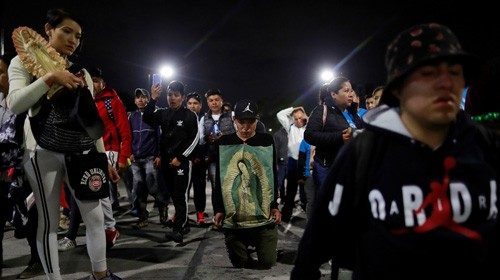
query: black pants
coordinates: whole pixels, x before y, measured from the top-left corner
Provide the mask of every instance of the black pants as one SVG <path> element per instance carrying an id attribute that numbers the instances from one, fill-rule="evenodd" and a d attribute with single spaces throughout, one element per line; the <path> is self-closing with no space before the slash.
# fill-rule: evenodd
<path id="1" fill-rule="evenodd" d="M 285 219 L 285 221 L 289 219 L 292 213 L 295 206 L 295 197 L 297 193 L 297 188 L 300 187 L 300 196 L 301 204 L 305 207 L 307 202 L 305 194 L 303 185 L 299 186 L 297 182 L 298 180 L 298 168 L 297 164 L 299 163 L 294 159 L 290 157 L 288 159 L 287 182 L 285 200 L 284 205 L 282 209 L 282 213 Z"/>
<path id="2" fill-rule="evenodd" d="M 77 235 L 79 228 L 79 226 L 82 220 L 81 214 L 75 199 L 74 199 L 72 195 L 70 195 L 70 202 L 69 200 L 70 208 L 70 223 L 66 237 L 71 240 L 76 240 Z M 66 189 L 67 192 L 70 193 L 69 189 Z"/>
<path id="3" fill-rule="evenodd" d="M 176 167 L 168 164 L 169 162 L 166 157 L 163 157 L 162 162 L 162 168 L 167 194 L 165 197 L 171 197 L 174 205 L 175 210 L 174 231 L 181 231 L 187 224 L 187 194 L 190 172 L 190 167 L 189 160 L 182 158 L 180 166 Z"/>
<path id="4" fill-rule="evenodd" d="M 36 262 L 40 262 L 39 253 L 38 255 L 36 241 L 36 236 L 38 224 L 38 214 L 37 209 L 34 205 L 28 212 L 28 221 L 26 225 L 27 229 L 27 236 L 26 236 L 30 249 L 31 257 L 29 263 L 31 264 Z"/>
<path id="5" fill-rule="evenodd" d="M 199 162 L 192 164 L 191 180 L 193 188 L 194 194 L 194 202 L 195 208 L 197 212 L 204 212 L 206 207 L 206 180 L 207 176 L 206 175 L 207 169 L 206 164 L 203 160 Z"/>
<path id="6" fill-rule="evenodd" d="M 33 206 L 27 213 L 27 217 L 28 219 L 26 224 L 22 230 L 26 233 L 27 241 L 30 247 L 30 252 L 31 256 L 30 259 L 29 264 L 36 262 L 40 262 L 39 257 L 37 250 L 36 243 L 36 236 L 38 220 L 38 214 L 36 206 Z M 3 241 L 5 224 L 13 209 L 14 203 L 8 199 L 8 192 L 9 190 L 8 185 L 3 182 L 0 182 L 0 207 L 1 211 L 0 218 L 0 231 L 2 243 Z M 3 265 L 3 243 L 0 248 L 0 266 Z M 30 191 L 28 186 L 24 186 L 24 191 L 26 197 L 28 192 Z M 20 213 L 16 213 L 17 215 L 21 215 Z M 29 184 L 26 181 L 25 184 Z"/>

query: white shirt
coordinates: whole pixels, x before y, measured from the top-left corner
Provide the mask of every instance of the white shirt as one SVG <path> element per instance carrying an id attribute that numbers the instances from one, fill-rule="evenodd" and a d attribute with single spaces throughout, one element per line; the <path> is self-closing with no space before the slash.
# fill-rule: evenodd
<path id="1" fill-rule="evenodd" d="M 304 137 L 305 126 L 298 128 L 294 123 L 293 118 L 291 114 L 295 108 L 291 107 L 282 110 L 277 113 L 277 117 L 279 121 L 288 133 L 288 156 L 298 161 L 299 148 L 302 141 Z"/>

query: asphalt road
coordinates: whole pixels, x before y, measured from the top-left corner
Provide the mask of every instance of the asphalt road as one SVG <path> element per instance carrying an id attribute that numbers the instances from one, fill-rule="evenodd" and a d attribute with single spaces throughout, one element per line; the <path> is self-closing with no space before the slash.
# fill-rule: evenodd
<path id="1" fill-rule="evenodd" d="M 148 226 L 140 230 L 132 228 L 137 219 L 126 212 L 115 215 L 120 236 L 115 246 L 107 252 L 108 266 L 113 272 L 124 279 L 201 279 L 205 280 L 240 279 L 258 279 L 262 280 L 281 279 L 288 279 L 301 235 L 306 222 L 304 212 L 296 208 L 291 223 L 279 225 L 278 258 L 277 265 L 269 270 L 236 269 L 231 266 L 225 247 L 223 234 L 208 227 L 199 227 L 195 225 L 194 205 L 190 198 L 189 203 L 191 231 L 185 236 L 183 245 L 172 242 L 165 242 L 164 235 L 168 229 L 159 223 L 158 215 L 156 211 L 152 209 Z M 4 264 L 2 279 L 16 279 L 17 275 L 23 271 L 29 260 L 29 248 L 25 239 L 16 239 L 11 229 L 5 232 L 3 244 L 4 248 Z M 77 240 L 77 247 L 72 250 L 60 253 L 60 265 L 63 279 L 88 279 L 90 268 L 90 264 L 85 245 L 84 227 L 81 226 Z M 329 265 L 325 264 L 322 270 L 324 279 L 330 279 L 330 272 Z M 210 194 L 207 194 L 207 212 L 211 218 L 212 212 L 210 200 Z M 122 201 L 121 205 L 124 210 L 128 208 L 126 201 Z M 31 279 L 46 279 L 43 275 Z M 168 210 L 173 213 L 173 206 Z M 152 202 L 147 207 L 152 208 Z M 207 191 L 211 188 L 208 184 Z"/>

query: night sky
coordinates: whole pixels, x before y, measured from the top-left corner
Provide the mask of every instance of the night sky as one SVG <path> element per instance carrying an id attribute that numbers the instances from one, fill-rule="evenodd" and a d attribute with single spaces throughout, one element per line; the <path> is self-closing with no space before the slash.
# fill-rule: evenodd
<path id="1" fill-rule="evenodd" d="M 19 1 L 3 0 L 0 23 L 5 33 L 5 50 L 12 50 L 11 33 L 16 26 L 29 26 L 42 34 L 47 8 L 64 7 L 84 20 L 82 51 L 75 60 L 85 65 L 99 65 L 103 70 L 108 85 L 116 89 L 129 108 L 133 90 L 138 87 L 149 88 L 148 74 L 154 73 L 163 61 L 175 65 L 178 79 L 187 85 L 187 92 L 205 93 L 209 88 L 219 88 L 230 103 L 242 98 L 250 98 L 258 102 L 265 122 L 269 127 L 276 127 L 275 114 L 279 109 L 293 105 L 305 105 L 308 112 L 315 106 L 319 84 L 318 74 L 324 66 L 337 67 L 337 71 L 351 80 L 362 94 L 385 82 L 384 54 L 386 45 L 400 31 L 418 23 L 437 22 L 447 25 L 455 32 L 466 50 L 488 61 L 498 56 L 500 48 L 499 16 L 487 1 L 474 1 L 460 5 L 455 1 L 362 1 L 358 0 L 346 1 L 167 1 L 154 0 L 129 1 Z"/>

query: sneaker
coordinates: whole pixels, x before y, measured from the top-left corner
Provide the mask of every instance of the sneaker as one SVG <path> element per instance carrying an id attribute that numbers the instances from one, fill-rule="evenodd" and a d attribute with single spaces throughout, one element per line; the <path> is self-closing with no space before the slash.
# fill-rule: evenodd
<path id="1" fill-rule="evenodd" d="M 137 222 L 138 223 L 133 226 L 136 229 L 141 229 L 147 227 L 149 224 L 147 217 L 146 219 L 142 219 Z"/>
<path id="2" fill-rule="evenodd" d="M 119 277 L 112 273 L 111 273 L 108 269 L 107 274 L 104 278 L 99 278 L 101 279 L 96 278 L 93 274 L 90 275 L 89 280 L 121 280 L 123 279 Z"/>
<path id="3" fill-rule="evenodd" d="M 59 240 L 58 243 L 58 251 L 62 252 L 74 249 L 76 246 L 76 241 L 74 240 L 72 240 L 66 237 L 63 237 L 65 238 Z"/>
<path id="4" fill-rule="evenodd" d="M 105 229 L 106 245 L 108 249 L 111 248 L 115 245 L 116 241 L 119 236 L 120 235 L 118 230 L 115 228 L 111 229 Z"/>
<path id="5" fill-rule="evenodd" d="M 165 236 L 165 240 L 166 242 L 173 241 L 177 243 L 182 243 L 183 241 L 183 236 L 181 232 L 177 231 L 169 231 L 171 232 L 166 232 Z"/>
<path id="6" fill-rule="evenodd" d="M 197 212 L 197 220 L 196 224 L 199 225 L 204 225 L 205 223 L 205 221 L 204 212 Z"/>
<path id="7" fill-rule="evenodd" d="M 21 272 L 18 276 L 17 279 L 27 279 L 32 278 L 36 276 L 43 275 L 44 273 L 43 267 L 41 263 L 37 261 L 28 265 L 26 269 Z"/>

